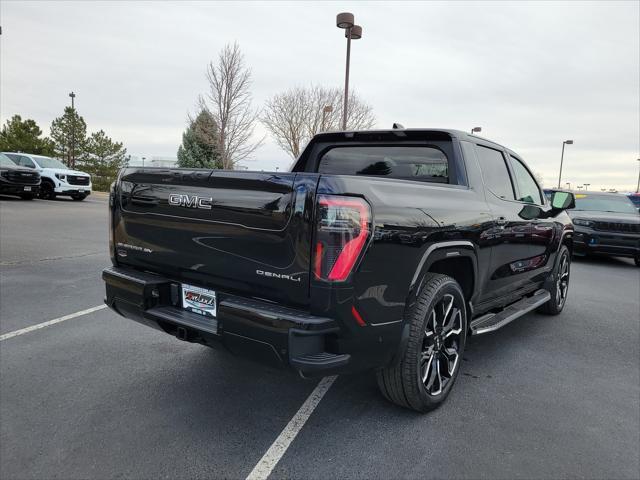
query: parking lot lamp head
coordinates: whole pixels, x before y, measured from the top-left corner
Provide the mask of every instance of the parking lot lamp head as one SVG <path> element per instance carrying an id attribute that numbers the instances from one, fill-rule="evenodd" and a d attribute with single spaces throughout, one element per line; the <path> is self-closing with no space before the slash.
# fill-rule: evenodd
<path id="1" fill-rule="evenodd" d="M 482 129 L 481 127 L 473 127 L 471 130 L 471 134 L 478 133 L 479 133 L 483 130 Z"/>
<path id="2" fill-rule="evenodd" d="M 354 15 L 349 12 L 341 12 L 337 16 L 336 24 L 338 28 L 345 29 L 350 29 L 354 24 Z"/>
<path id="3" fill-rule="evenodd" d="M 345 32 L 345 37 L 349 38 L 348 37 L 349 33 L 350 35 L 352 40 L 354 40 L 361 39 L 362 35 L 362 27 L 358 25 L 354 25 L 348 32 Z"/>

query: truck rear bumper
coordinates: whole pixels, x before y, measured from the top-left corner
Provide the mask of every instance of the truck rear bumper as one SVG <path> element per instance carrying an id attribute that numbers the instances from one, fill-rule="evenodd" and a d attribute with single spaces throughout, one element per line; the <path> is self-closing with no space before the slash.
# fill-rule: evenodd
<path id="1" fill-rule="evenodd" d="M 310 315 L 304 312 L 263 301 L 218 292 L 216 319 L 206 317 L 182 308 L 179 282 L 157 275 L 119 267 L 108 267 L 101 273 L 106 285 L 105 303 L 120 315 L 171 334 L 182 340 L 200 343 L 211 346 L 221 344 L 234 353 L 277 366 L 290 367 L 304 376 L 324 375 L 330 373 L 339 373 L 347 368 L 351 358 L 349 354 L 331 353 L 327 347 L 339 333 L 339 328 L 334 320 Z"/>

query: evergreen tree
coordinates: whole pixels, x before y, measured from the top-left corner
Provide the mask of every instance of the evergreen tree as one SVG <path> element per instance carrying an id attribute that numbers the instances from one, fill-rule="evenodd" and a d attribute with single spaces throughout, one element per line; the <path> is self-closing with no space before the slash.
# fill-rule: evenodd
<path id="1" fill-rule="evenodd" d="M 114 142 L 111 138 L 107 136 L 103 130 L 92 133 L 85 143 L 85 151 L 82 158 L 78 160 L 83 170 L 91 174 L 94 187 L 97 190 L 105 191 L 115 179 L 119 171 L 126 163 L 126 150 L 121 142 Z"/>
<path id="2" fill-rule="evenodd" d="M 14 115 L 11 119 L 7 121 L 0 132 L 0 151 L 20 152 L 50 156 L 54 155 L 54 145 L 50 138 L 41 138 L 42 131 L 34 120 L 30 119 L 26 119 L 23 121 L 20 115 Z"/>
<path id="3" fill-rule="evenodd" d="M 217 169 L 222 168 L 222 163 L 216 143 L 218 134 L 217 126 L 211 114 L 205 110 L 201 110 L 195 119 L 190 120 L 189 125 L 183 134 L 182 141 L 177 153 L 179 167 L 192 168 L 212 168 Z"/>
<path id="4" fill-rule="evenodd" d="M 76 110 L 71 107 L 65 107 L 63 116 L 56 118 L 51 125 L 51 136 L 55 144 L 55 148 L 54 152 L 55 156 L 63 160 L 70 168 L 74 168 L 77 159 L 83 157 L 85 153 L 86 135 L 86 124 L 83 117 L 79 116 Z"/>

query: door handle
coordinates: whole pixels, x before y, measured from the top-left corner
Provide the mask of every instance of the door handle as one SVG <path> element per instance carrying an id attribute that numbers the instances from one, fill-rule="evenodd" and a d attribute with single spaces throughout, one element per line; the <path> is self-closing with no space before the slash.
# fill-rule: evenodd
<path id="1" fill-rule="evenodd" d="M 496 221 L 497 224 L 503 226 L 507 224 L 507 219 L 503 216 L 499 217 L 498 217 Z"/>

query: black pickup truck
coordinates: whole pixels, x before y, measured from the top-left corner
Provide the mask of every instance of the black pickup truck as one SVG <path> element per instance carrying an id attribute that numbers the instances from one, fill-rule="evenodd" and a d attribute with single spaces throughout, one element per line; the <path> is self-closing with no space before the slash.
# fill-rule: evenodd
<path id="1" fill-rule="evenodd" d="M 103 270 L 107 305 L 121 315 L 159 329 L 182 340 L 225 348 L 261 361 L 290 367 L 304 376 L 375 370 L 383 396 L 400 405 L 420 411 L 432 410 L 446 398 L 458 374 L 467 336 L 490 332 L 535 309 L 554 315 L 562 312 L 568 293 L 573 226 L 565 210 L 575 204 L 570 192 L 556 192 L 547 200 L 520 156 L 496 143 L 454 130 L 394 129 L 381 131 L 334 132 L 315 135 L 289 173 L 145 168 L 123 169 L 110 194 L 110 251 L 113 265 Z"/>
<path id="2" fill-rule="evenodd" d="M 33 170 L 18 166 L 6 155 L 0 152 L 0 194 L 16 195 L 26 200 L 31 200 L 38 196 L 41 183 L 40 174 Z"/>

